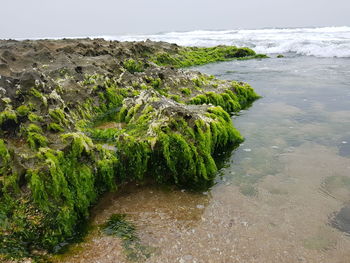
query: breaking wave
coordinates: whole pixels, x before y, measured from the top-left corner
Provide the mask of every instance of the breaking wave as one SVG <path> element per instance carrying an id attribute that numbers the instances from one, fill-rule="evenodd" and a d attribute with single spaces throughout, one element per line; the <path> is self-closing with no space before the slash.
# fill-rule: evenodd
<path id="1" fill-rule="evenodd" d="M 103 36 L 106 40 L 133 41 L 140 41 L 148 39 L 156 41 L 164 41 L 181 45 L 190 46 L 205 46 L 226 45 L 247 46 L 259 53 L 295 53 L 301 55 L 321 57 L 350 57 L 350 27 L 346 26 L 342 27 L 302 28 L 272 29 L 238 30 L 210 31 L 201 30 L 186 32 L 172 32 L 147 35 Z"/>

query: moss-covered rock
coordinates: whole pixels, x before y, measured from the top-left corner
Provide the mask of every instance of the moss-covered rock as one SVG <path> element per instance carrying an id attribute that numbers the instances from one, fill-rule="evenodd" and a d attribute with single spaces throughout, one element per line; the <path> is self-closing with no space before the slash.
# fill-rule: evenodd
<path id="1" fill-rule="evenodd" d="M 256 55 L 252 50 L 233 47 L 199 48 L 187 48 L 160 42 L 123 43 L 84 39 L 80 40 L 0 41 L 0 51 L 6 49 L 13 53 L 14 59 L 5 61 L 11 70 L 1 77 L 3 86 L 0 101 L 0 261 L 6 257 L 35 257 L 45 251 L 56 251 L 62 242 L 73 236 L 89 215 L 89 210 L 102 193 L 116 189 L 126 182 L 143 181 L 148 178 L 164 183 L 169 183 L 192 189 L 203 189 L 212 185 L 217 169 L 213 155 L 227 147 L 236 145 L 242 141 L 242 137 L 233 125 L 229 113 L 238 111 L 246 107 L 258 97 L 248 84 L 221 80 L 198 72 L 177 70 L 171 67 L 161 67 L 155 64 L 179 67 L 238 58 L 251 58 Z M 41 53 L 44 46 L 47 53 Z"/>
<path id="2" fill-rule="evenodd" d="M 267 55 L 257 54 L 251 49 L 247 48 L 240 48 L 233 46 L 217 46 L 215 47 L 192 47 L 180 48 L 172 53 L 162 51 L 155 54 L 155 56 L 151 57 L 151 60 L 157 64 L 163 66 L 172 66 L 178 68 L 182 67 L 186 67 L 205 64 L 214 62 L 223 61 L 227 61 L 236 59 L 240 60 L 256 58 L 267 58 Z"/>

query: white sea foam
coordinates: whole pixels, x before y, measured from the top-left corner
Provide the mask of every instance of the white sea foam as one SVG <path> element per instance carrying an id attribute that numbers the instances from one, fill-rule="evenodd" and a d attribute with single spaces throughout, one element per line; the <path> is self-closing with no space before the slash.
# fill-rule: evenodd
<path id="1" fill-rule="evenodd" d="M 301 55 L 323 57 L 350 57 L 350 27 L 342 27 L 303 28 L 287 29 L 275 29 L 237 30 L 209 31 L 201 30 L 186 32 L 173 32 L 148 35 L 103 36 L 102 37 L 108 40 L 133 41 L 140 41 L 148 39 L 156 41 L 164 41 L 187 46 L 205 46 L 226 45 L 247 46 L 254 49 L 257 53 L 285 53 L 292 52 Z"/>

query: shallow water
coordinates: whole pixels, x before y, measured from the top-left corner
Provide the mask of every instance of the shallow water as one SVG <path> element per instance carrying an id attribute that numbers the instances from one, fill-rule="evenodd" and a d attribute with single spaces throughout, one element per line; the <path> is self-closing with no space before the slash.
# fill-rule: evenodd
<path id="1" fill-rule="evenodd" d="M 153 251 L 152 256 L 143 262 L 206 262 L 257 262 L 261 263 L 300 262 L 350 263 L 350 244 L 348 207 L 350 203 L 350 59 L 299 57 L 287 57 L 280 59 L 272 59 L 218 63 L 195 68 L 200 71 L 215 75 L 222 78 L 249 82 L 263 98 L 255 102 L 252 107 L 233 117 L 234 124 L 247 140 L 231 154 L 225 167 L 220 170 L 216 185 L 208 192 L 196 194 L 185 191 L 149 186 L 135 186 L 118 193 L 106 195 L 93 212 L 92 229 L 83 243 L 72 246 L 67 254 L 56 258 L 56 262 L 127 262 L 120 241 L 115 238 L 104 236 L 97 226 L 103 223 L 114 213 L 124 213 L 137 227 L 141 242 Z"/>

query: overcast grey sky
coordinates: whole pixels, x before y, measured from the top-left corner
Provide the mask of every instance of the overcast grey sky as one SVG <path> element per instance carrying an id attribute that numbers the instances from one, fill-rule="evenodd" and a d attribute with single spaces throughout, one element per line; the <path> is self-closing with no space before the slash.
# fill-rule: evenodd
<path id="1" fill-rule="evenodd" d="M 1 0 L 0 5 L 1 10 L 0 21 L 0 38 L 48 37 L 114 35 L 124 34 L 153 33 L 168 31 L 185 31 L 199 29 L 225 29 L 248 28 L 281 27 L 332 26 L 350 26 L 350 0 L 243 0 L 237 1 L 229 0 L 111 0 Z"/>

